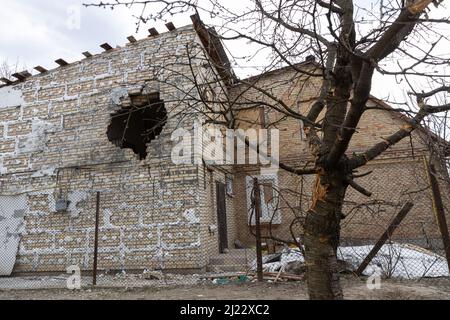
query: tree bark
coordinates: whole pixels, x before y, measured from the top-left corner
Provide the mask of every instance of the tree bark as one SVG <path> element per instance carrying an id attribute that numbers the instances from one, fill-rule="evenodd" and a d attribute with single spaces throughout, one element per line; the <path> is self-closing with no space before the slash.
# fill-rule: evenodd
<path id="1" fill-rule="evenodd" d="M 343 299 L 343 293 L 340 284 L 338 267 L 336 254 L 340 235 L 340 221 L 342 218 L 342 207 L 347 185 L 343 179 L 346 172 L 340 169 L 335 169 L 331 172 L 322 172 L 317 175 L 313 195 L 312 205 L 307 214 L 304 239 L 305 247 L 305 256 L 307 267 L 307 279 L 309 298 L 315 300 L 338 300 Z"/>

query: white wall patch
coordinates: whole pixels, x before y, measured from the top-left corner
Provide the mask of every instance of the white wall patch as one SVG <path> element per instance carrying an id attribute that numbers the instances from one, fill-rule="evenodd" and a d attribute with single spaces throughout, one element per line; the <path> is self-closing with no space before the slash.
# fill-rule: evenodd
<path id="1" fill-rule="evenodd" d="M 16 196 L 0 196 L 0 272 L 0 276 L 8 276 L 12 273 L 14 266 L 19 245 L 21 233 L 23 232 L 24 226 L 24 216 L 28 210 L 27 205 L 27 199 L 26 195 L 20 195 Z"/>
<path id="2" fill-rule="evenodd" d="M 13 87 L 9 86 L 4 87 L 0 88 L 0 108 L 17 107 L 25 104 L 25 102 L 23 98 L 22 91 Z"/>

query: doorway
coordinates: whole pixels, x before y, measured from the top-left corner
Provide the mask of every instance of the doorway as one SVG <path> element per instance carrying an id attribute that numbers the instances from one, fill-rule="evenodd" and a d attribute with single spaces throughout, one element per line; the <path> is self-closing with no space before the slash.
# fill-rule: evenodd
<path id="1" fill-rule="evenodd" d="M 226 249 L 228 249 L 227 227 L 226 204 L 225 195 L 226 197 L 225 184 L 220 182 L 216 182 L 216 192 L 217 214 L 218 231 L 219 251 L 220 253 L 224 253 Z"/>

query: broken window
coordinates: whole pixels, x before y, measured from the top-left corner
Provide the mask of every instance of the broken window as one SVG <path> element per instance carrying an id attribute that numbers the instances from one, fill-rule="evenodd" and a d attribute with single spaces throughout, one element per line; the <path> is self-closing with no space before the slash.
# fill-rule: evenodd
<path id="1" fill-rule="evenodd" d="M 135 154 L 138 154 L 141 160 L 146 158 L 147 154 L 147 145 L 160 134 L 167 120 L 167 112 L 164 106 L 164 102 L 159 97 L 158 93 L 153 95 L 140 95 L 130 96 L 131 102 L 131 106 L 125 107 L 111 115 L 111 122 L 108 128 L 107 135 L 109 140 L 117 146 L 121 148 L 127 148 L 132 149 Z"/>

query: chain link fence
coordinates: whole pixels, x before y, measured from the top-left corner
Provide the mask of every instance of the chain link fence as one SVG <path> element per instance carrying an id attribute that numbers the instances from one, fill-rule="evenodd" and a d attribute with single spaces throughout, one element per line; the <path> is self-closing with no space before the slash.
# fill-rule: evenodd
<path id="1" fill-rule="evenodd" d="M 198 172 L 198 188 L 191 190 L 172 188 L 172 193 L 163 192 L 153 183 L 143 183 L 138 186 L 126 183 L 115 189 L 81 188 L 68 184 L 63 188 L 35 190 L 20 194 L 0 194 L 0 241 L 2 245 L 0 259 L 0 289 L 19 289 L 61 287 L 89 287 L 94 283 L 98 286 L 132 287 L 241 282 L 256 281 L 258 238 L 261 248 L 263 277 L 265 281 L 304 281 L 305 267 L 303 251 L 303 233 L 306 214 L 311 202 L 311 192 L 314 181 L 314 176 L 296 176 L 282 171 L 264 175 L 244 169 L 230 172 L 212 168 L 204 168 Z M 448 280 L 449 274 L 435 200 L 436 195 L 431 190 L 430 177 L 421 161 L 413 161 L 407 165 L 403 163 L 377 164 L 368 169 L 374 172 L 357 181 L 374 193 L 369 199 L 349 188 L 342 215 L 341 239 L 337 254 L 341 272 L 356 275 L 359 267 L 378 243 L 378 249 L 359 275 L 419 281 L 433 281 Z M 449 220 L 447 185 L 440 179 L 439 184 L 446 217 Z M 395 229 L 388 229 L 406 202 L 413 206 L 395 225 Z M 256 177 L 259 187 L 259 196 L 256 200 L 254 183 Z M 259 200 L 259 216 L 255 211 Z M 395 180 L 388 177 L 395 171 Z M 381 242 L 382 235 L 387 232 L 387 237 Z"/>

